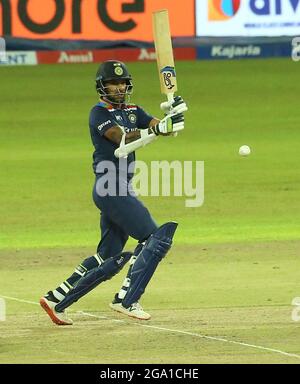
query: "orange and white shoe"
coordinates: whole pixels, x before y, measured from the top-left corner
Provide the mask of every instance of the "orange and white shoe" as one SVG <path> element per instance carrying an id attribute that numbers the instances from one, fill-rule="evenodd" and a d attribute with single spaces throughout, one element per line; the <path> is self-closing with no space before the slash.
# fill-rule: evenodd
<path id="1" fill-rule="evenodd" d="M 55 305 L 56 307 L 57 303 L 50 300 L 48 300 L 45 296 L 40 299 L 40 304 L 41 306 L 46 312 L 54 323 L 58 325 L 72 325 L 73 321 L 69 318 L 67 316 L 65 312 L 57 312 L 55 309 Z"/>

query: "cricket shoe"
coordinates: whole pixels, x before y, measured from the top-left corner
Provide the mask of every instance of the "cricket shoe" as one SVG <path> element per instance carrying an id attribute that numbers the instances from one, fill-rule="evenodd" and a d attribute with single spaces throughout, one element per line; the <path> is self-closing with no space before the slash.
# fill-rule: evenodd
<path id="1" fill-rule="evenodd" d="M 149 320 L 151 317 L 151 315 L 144 311 L 142 307 L 138 302 L 133 304 L 129 307 L 127 308 L 123 307 L 123 306 L 121 302 L 114 302 L 113 300 L 113 302 L 109 304 L 110 308 L 120 313 L 128 315 L 130 317 L 142 320 Z"/>
<path id="2" fill-rule="evenodd" d="M 65 312 L 57 312 L 54 307 L 58 304 L 55 302 L 50 300 L 45 296 L 40 299 L 40 304 L 41 306 L 46 312 L 54 323 L 58 325 L 72 325 L 73 321 L 69 318 L 67 316 Z"/>

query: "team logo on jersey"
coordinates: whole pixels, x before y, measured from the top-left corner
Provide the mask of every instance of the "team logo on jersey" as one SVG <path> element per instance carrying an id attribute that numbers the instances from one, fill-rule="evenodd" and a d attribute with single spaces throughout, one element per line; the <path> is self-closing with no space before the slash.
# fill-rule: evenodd
<path id="1" fill-rule="evenodd" d="M 135 124 L 137 120 L 137 118 L 135 114 L 129 114 L 128 119 L 129 117 L 130 122 L 133 124 Z"/>
<path id="2" fill-rule="evenodd" d="M 124 72 L 123 68 L 121 66 L 117 66 L 114 70 L 115 74 L 119 76 L 122 76 Z"/>

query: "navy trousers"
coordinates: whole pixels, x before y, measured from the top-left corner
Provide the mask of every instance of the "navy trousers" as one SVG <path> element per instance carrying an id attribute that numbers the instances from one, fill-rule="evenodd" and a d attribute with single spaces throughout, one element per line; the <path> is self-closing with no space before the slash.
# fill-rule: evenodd
<path id="1" fill-rule="evenodd" d="M 96 186 L 97 178 L 93 190 L 93 200 L 101 212 L 100 219 L 101 239 L 98 246 L 97 251 L 101 256 L 104 259 L 114 256 L 122 251 L 129 237 L 129 236 L 141 242 L 147 239 L 158 227 L 147 209 L 143 204 L 135 195 L 129 185 L 130 195 L 129 193 L 125 196 L 99 196 Z"/>

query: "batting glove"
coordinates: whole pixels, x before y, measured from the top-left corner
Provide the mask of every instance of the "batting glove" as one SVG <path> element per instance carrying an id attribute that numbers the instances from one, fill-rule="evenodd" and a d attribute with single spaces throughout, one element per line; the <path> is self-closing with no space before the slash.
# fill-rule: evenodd
<path id="1" fill-rule="evenodd" d="M 155 135 L 164 134 L 169 134 L 174 133 L 180 131 L 184 129 L 184 117 L 182 113 L 178 113 L 180 114 L 174 114 L 165 116 L 159 123 L 152 127 L 151 128 Z"/>
<path id="2" fill-rule="evenodd" d="M 171 101 L 169 101 L 161 103 L 160 107 L 162 111 L 166 114 L 171 114 L 169 113 L 175 114 L 182 113 L 188 110 L 188 108 L 185 102 L 181 96 L 177 96 Z"/>

